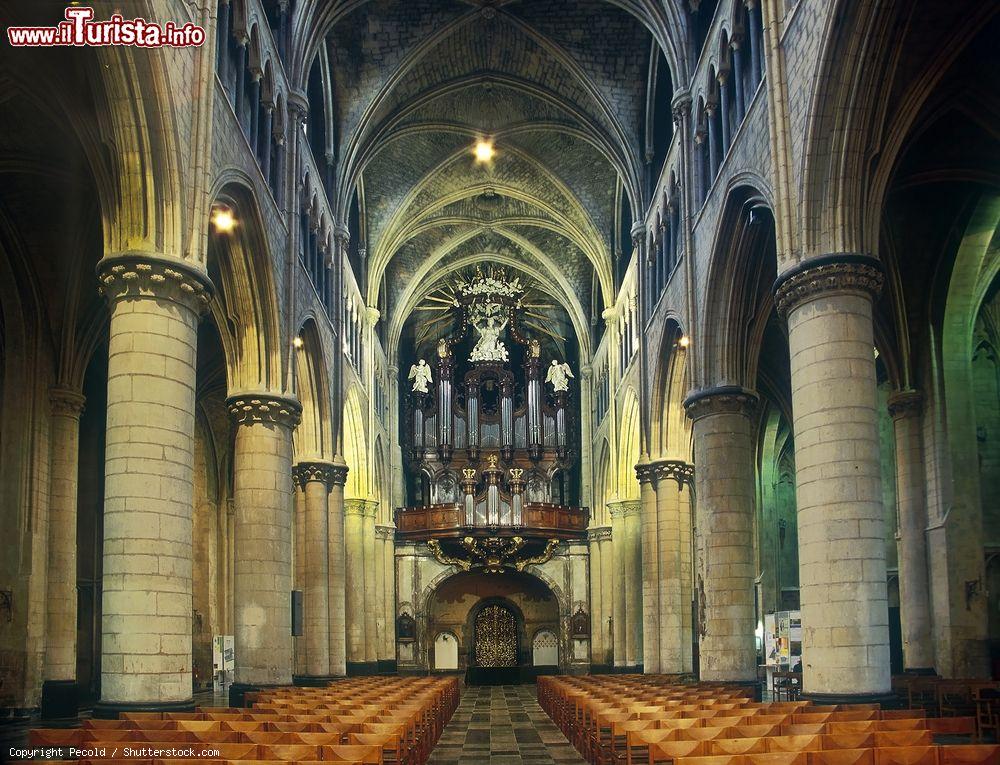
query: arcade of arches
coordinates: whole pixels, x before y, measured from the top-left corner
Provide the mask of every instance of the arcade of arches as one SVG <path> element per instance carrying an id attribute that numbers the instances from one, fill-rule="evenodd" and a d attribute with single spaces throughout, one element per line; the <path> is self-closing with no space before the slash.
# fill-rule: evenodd
<path id="1" fill-rule="evenodd" d="M 214 682 L 213 638 L 234 636 L 233 698 L 254 688 L 377 673 L 461 672 L 468 682 L 525 682 L 540 673 L 667 672 L 733 682 L 756 679 L 767 614 L 801 612 L 803 693 L 819 699 L 880 699 L 903 670 L 966 678 L 996 675 L 1000 664 L 1000 112 L 996 77 L 1000 6 L 971 0 L 935 3 L 822 0 L 136 0 L 125 5 L 133 16 L 205 27 L 202 47 L 0 47 L 0 702 L 1 715 L 60 714 L 86 703 L 102 716 L 130 709 L 183 709 Z M 46 26 L 63 19 L 60 4 L 0 0 L 6 22 Z M 115 3 L 96 1 L 95 16 L 109 18 Z"/>

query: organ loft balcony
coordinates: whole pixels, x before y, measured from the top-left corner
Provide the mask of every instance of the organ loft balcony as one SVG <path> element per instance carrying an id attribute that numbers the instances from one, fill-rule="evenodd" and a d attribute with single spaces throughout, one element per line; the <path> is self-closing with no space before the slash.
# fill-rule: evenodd
<path id="1" fill-rule="evenodd" d="M 579 402 L 574 394 L 571 359 L 566 358 L 568 322 L 533 286 L 499 268 L 463 273 L 455 283 L 428 299 L 424 309 L 439 313 L 413 328 L 414 353 L 407 377 L 400 381 L 410 387 L 402 414 L 407 424 L 404 447 L 409 505 L 396 511 L 396 540 L 426 543 L 439 561 L 466 569 L 519 569 L 548 560 L 563 542 L 585 538 L 590 511 L 578 505 Z"/>

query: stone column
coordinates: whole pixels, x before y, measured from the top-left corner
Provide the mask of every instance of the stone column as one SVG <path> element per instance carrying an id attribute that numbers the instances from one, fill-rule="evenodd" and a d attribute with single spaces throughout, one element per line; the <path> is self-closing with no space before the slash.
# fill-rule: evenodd
<path id="1" fill-rule="evenodd" d="M 79 423 L 85 399 L 79 392 L 63 388 L 55 388 L 50 393 L 51 411 L 50 446 L 51 450 L 48 542 L 48 576 L 47 581 L 44 678 L 41 708 L 43 718 L 71 717 L 77 714 L 76 658 L 77 616 L 77 484 L 79 464 Z"/>
<path id="2" fill-rule="evenodd" d="M 304 547 L 306 535 L 305 530 L 306 502 L 305 487 L 293 470 L 293 475 L 295 479 L 294 500 L 293 547 L 293 590 L 304 591 L 305 587 L 305 561 L 306 557 Z M 293 638 L 294 674 L 295 678 L 306 674 L 305 666 L 306 662 L 305 634 Z"/>
<path id="3" fill-rule="evenodd" d="M 600 663 L 609 669 L 614 666 L 614 648 L 615 642 L 613 626 L 615 622 L 614 609 L 616 587 L 615 570 L 615 562 L 612 537 L 612 530 L 610 526 L 606 526 L 598 539 L 602 563 L 601 572 L 601 601 L 603 605 L 602 624 L 593 626 L 600 629 L 604 639 L 604 654 Z"/>
<path id="4" fill-rule="evenodd" d="M 611 569 L 613 573 L 611 578 L 615 586 L 613 598 L 613 662 L 615 667 L 621 669 L 627 666 L 626 651 L 626 600 L 624 588 L 626 577 L 625 556 L 626 544 L 623 517 L 624 508 L 621 502 L 608 502 L 607 507 L 611 518 L 612 538 L 612 558 Z"/>
<path id="5" fill-rule="evenodd" d="M 809 697 L 827 699 L 878 699 L 890 692 L 884 520 L 882 505 L 872 306 L 882 282 L 881 264 L 867 256 L 840 254 L 807 260 L 783 274 L 775 285 L 775 304 L 788 323 L 794 429 L 801 605 L 803 628 L 803 690 Z"/>
<path id="6" fill-rule="evenodd" d="M 696 391 L 684 401 L 687 414 L 692 418 L 697 487 L 697 595 L 699 607 L 700 679 L 713 681 L 756 681 L 753 539 L 755 444 L 754 415 L 757 403 L 757 395 L 737 386 L 723 386 Z"/>
<path id="7" fill-rule="evenodd" d="M 634 467 L 640 484 L 641 576 L 642 647 L 643 667 L 645 673 L 660 673 L 660 626 L 659 622 L 660 608 L 659 598 L 661 575 L 659 564 L 658 546 L 659 534 L 658 530 L 656 476 L 654 467 L 647 462 L 642 462 Z"/>
<path id="8" fill-rule="evenodd" d="M 363 537 L 364 583 L 363 610 L 359 612 L 364 614 L 366 637 L 364 649 L 366 672 L 373 674 L 377 673 L 379 647 L 378 620 L 379 605 L 377 572 L 382 559 L 376 556 L 375 518 L 378 506 L 376 502 L 369 500 L 365 502 L 362 532 Z"/>
<path id="9" fill-rule="evenodd" d="M 640 667 L 643 656 L 642 588 L 643 584 L 640 517 L 641 511 L 641 501 L 625 501 L 623 509 L 623 532 L 625 539 L 625 570 L 626 632 L 625 641 L 627 666 L 634 670 Z"/>
<path id="10" fill-rule="evenodd" d="M 382 602 L 384 630 L 382 634 L 380 662 L 380 671 L 396 672 L 395 612 L 396 594 L 395 569 L 395 525 L 389 525 L 378 525 L 375 530 L 378 538 L 382 556 L 381 563 L 383 574 L 383 585 Z"/>
<path id="11" fill-rule="evenodd" d="M 367 621 L 364 617 L 365 604 L 364 518 L 366 501 L 361 499 L 348 499 L 344 501 L 345 511 L 345 554 L 346 559 L 345 598 L 346 611 L 351 614 L 351 618 L 346 620 L 347 649 L 346 670 L 348 675 L 366 674 L 366 662 L 365 647 L 368 639 L 367 630 Z"/>
<path id="12" fill-rule="evenodd" d="M 909 390 L 895 393 L 889 398 L 888 407 L 894 422 L 898 533 L 899 580 L 904 663 L 906 670 L 931 674 L 934 667 L 934 649 L 931 634 L 931 616 L 928 581 L 926 484 L 924 480 L 924 455 L 921 428 L 922 396 L 920 392 Z"/>
<path id="13" fill-rule="evenodd" d="M 603 581 L 605 576 L 604 567 L 612 562 L 603 560 L 600 542 L 605 537 L 610 538 L 610 528 L 594 526 L 588 530 L 590 565 L 591 632 L 591 665 L 594 672 L 608 672 L 607 649 L 605 642 L 606 625 L 608 618 L 608 603 L 603 600 Z"/>
<path id="14" fill-rule="evenodd" d="M 293 399 L 265 393 L 246 393 L 231 396 L 227 401 L 229 412 L 237 427 L 233 460 L 235 520 L 234 598 L 235 602 L 235 680 L 230 693 L 231 705 L 241 705 L 244 693 L 257 688 L 291 684 L 293 667 L 291 627 L 292 551 L 291 547 L 293 500 L 292 457 L 292 431 L 300 421 L 301 405 Z"/>
<path id="15" fill-rule="evenodd" d="M 194 420 L 198 314 L 207 307 L 210 285 L 205 274 L 181 261 L 126 254 L 105 258 L 98 267 L 102 290 L 110 303 L 109 351 L 103 556 L 102 668 L 101 698 L 93 715 L 112 718 L 122 711 L 192 709 L 192 543 Z"/>
<path id="16" fill-rule="evenodd" d="M 303 496 L 303 538 L 298 547 L 304 557 L 301 565 L 302 579 L 298 586 L 303 592 L 303 635 L 300 641 L 305 656 L 295 684 L 304 685 L 324 685 L 332 677 L 330 653 L 331 644 L 329 547 L 330 533 L 330 519 L 329 498 L 336 465 L 321 461 L 300 462 L 294 469 L 294 478 Z"/>
<path id="17" fill-rule="evenodd" d="M 328 502 L 328 560 L 329 582 L 328 586 L 329 598 L 330 674 L 341 678 L 347 674 L 346 599 L 345 509 L 344 492 L 348 470 L 347 465 L 335 458 L 330 474 L 330 492 Z"/>
<path id="18" fill-rule="evenodd" d="M 681 584 L 682 632 L 682 672 L 693 673 L 693 654 L 695 635 L 692 609 L 694 594 L 694 570 L 692 528 L 692 506 L 694 502 L 694 466 L 687 463 L 678 463 L 677 472 L 682 475 L 684 485 L 678 496 L 680 533 Z"/>
<path id="19" fill-rule="evenodd" d="M 656 509 L 659 530 L 657 552 L 660 563 L 659 594 L 660 612 L 659 650 L 662 673 L 682 673 L 690 671 L 690 664 L 685 662 L 685 652 L 690 653 L 691 635 L 685 628 L 685 621 L 690 625 L 690 619 L 685 620 L 685 613 L 690 613 L 690 593 L 686 605 L 684 581 L 689 578 L 689 562 L 684 554 L 685 541 L 682 536 L 682 520 L 681 493 L 691 466 L 679 461 L 664 461 L 653 464 L 656 478 Z"/>

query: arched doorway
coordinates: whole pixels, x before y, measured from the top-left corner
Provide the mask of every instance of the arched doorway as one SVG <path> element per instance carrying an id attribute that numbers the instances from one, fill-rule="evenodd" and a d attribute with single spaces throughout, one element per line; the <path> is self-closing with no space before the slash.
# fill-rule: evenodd
<path id="1" fill-rule="evenodd" d="M 512 608 L 502 603 L 491 603 L 480 610 L 475 619 L 474 626 L 474 657 L 476 666 L 484 668 L 503 668 L 516 667 L 518 663 L 518 627 L 517 618 Z"/>
<path id="2" fill-rule="evenodd" d="M 533 658 L 533 637 L 546 630 L 564 647 L 567 639 L 560 627 L 560 605 L 556 595 L 546 582 L 532 574 L 508 570 L 501 573 L 487 573 L 483 571 L 458 572 L 443 580 L 428 596 L 426 609 L 427 665 L 438 671 L 457 669 L 466 673 L 466 681 L 471 684 L 497 684 L 529 681 L 541 672 L 551 674 L 560 670 L 559 664 L 536 668 Z M 438 642 L 444 634 L 456 643 L 457 667 L 442 661 L 446 646 Z M 567 651 L 556 650 L 557 661 L 563 659 Z"/>

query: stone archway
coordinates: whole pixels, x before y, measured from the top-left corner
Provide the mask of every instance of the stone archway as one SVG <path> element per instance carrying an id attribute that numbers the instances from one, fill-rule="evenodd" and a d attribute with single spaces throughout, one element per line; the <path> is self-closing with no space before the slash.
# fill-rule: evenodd
<path id="1" fill-rule="evenodd" d="M 530 680 L 536 675 L 532 661 L 532 637 L 544 629 L 559 637 L 561 644 L 567 643 L 558 595 L 540 578 L 527 572 L 505 571 L 498 574 L 472 571 L 455 573 L 439 581 L 427 599 L 425 634 L 431 637 L 449 633 L 457 638 L 458 670 L 465 672 L 469 683 L 518 682 Z M 508 617 L 504 623 L 513 632 L 507 635 L 507 650 L 514 652 L 503 661 L 487 661 L 481 653 L 477 657 L 477 643 L 487 625 L 486 621 L 492 619 L 492 629 L 496 628 L 501 616 Z M 435 666 L 431 656 L 427 666 Z M 565 653 L 559 651 L 560 661 Z M 546 667 L 550 674 L 554 668 Z"/>

